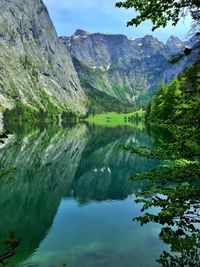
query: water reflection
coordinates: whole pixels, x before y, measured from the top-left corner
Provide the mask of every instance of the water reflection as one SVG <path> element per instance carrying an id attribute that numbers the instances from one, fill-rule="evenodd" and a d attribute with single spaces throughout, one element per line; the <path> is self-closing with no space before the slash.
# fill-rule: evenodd
<path id="1" fill-rule="evenodd" d="M 54 266 L 69 261 L 69 266 L 132 266 L 133 261 L 138 260 L 138 266 L 144 266 L 151 259 L 149 266 L 155 266 L 152 255 L 156 255 L 161 247 L 152 228 L 147 228 L 141 232 L 138 225 L 134 228 L 131 220 L 133 213 L 138 211 L 128 196 L 142 189 L 144 184 L 140 182 L 131 182 L 126 178 L 135 172 L 146 171 L 159 164 L 159 161 L 150 160 L 133 155 L 119 149 L 119 144 L 145 144 L 149 146 L 155 145 L 154 139 L 149 134 L 147 128 L 129 127 L 112 128 L 92 127 L 84 125 L 78 125 L 69 129 L 64 129 L 53 127 L 41 130 L 33 129 L 26 132 L 21 131 L 11 137 L 9 141 L 0 151 L 0 168 L 8 170 L 16 167 L 16 171 L 3 178 L 0 185 L 0 235 L 5 236 L 12 230 L 22 240 L 16 254 L 9 262 L 10 266 L 32 264 L 40 266 Z M 141 253 L 145 253 L 145 249 L 148 249 L 150 244 L 156 247 L 147 255 L 142 257 Z M 139 241 L 141 246 L 137 247 Z"/>
<path id="2" fill-rule="evenodd" d="M 142 184 L 132 182 L 127 179 L 131 174 L 143 171 L 150 169 L 158 163 L 158 161 L 153 161 L 130 154 L 119 148 L 120 144 L 134 145 L 139 144 L 146 144 L 152 147 L 153 143 L 146 131 L 135 128 L 123 128 L 107 129 L 96 127 L 98 128 L 92 129 L 90 127 L 89 131 L 92 137 L 89 141 L 83 153 L 79 166 L 76 173 L 73 189 L 74 197 L 81 203 L 86 203 L 93 200 L 99 201 L 106 200 L 110 200 L 125 199 L 129 194 L 134 193 L 141 189 Z"/>
<path id="3" fill-rule="evenodd" d="M 61 200 L 67 194 L 67 190 L 71 185 L 83 150 L 85 146 L 85 141 L 83 137 L 86 131 L 85 125 L 70 130 L 50 129 L 41 132 L 33 132 L 21 139 L 13 137 L 13 140 L 2 149 L 0 155 L 1 169 L 9 169 L 16 168 L 15 172 L 8 175 L 10 176 L 6 183 L 2 183 L 0 187 L 0 210 L 1 218 L 0 222 L 1 236 L 5 236 L 11 230 L 15 232 L 22 240 L 17 253 L 17 260 L 20 261 L 25 259 L 30 256 L 39 245 L 41 241 L 45 236 L 52 223 Z"/>

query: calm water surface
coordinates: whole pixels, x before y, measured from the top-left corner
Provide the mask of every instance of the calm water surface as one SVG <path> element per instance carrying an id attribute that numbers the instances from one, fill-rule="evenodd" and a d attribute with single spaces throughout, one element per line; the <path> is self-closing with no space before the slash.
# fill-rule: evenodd
<path id="1" fill-rule="evenodd" d="M 140 205 L 134 203 L 134 195 L 143 188 L 145 182 L 132 182 L 127 178 L 132 174 L 148 170 L 158 165 L 159 161 L 146 159 L 119 149 L 119 144 L 158 146 L 161 138 L 156 132 L 148 129 L 143 125 L 136 125 L 132 127 L 105 128 L 94 126 L 87 126 L 83 124 L 68 128 L 49 127 L 43 130 L 33 129 L 27 131 L 21 130 L 11 136 L 7 142 L 0 150 L 0 168 L 8 170 L 16 167 L 16 170 L 4 177 L 4 182 L 0 184 L 0 236 L 6 236 L 12 230 L 21 238 L 21 242 L 14 257 L 9 260 L 8 266 L 48 266 L 57 267 L 61 266 L 74 267 L 152 267 L 159 266 L 155 261 L 166 247 L 158 237 L 160 226 L 155 224 L 149 224 L 142 227 L 136 222 L 131 221 L 134 217 L 140 214 Z"/>

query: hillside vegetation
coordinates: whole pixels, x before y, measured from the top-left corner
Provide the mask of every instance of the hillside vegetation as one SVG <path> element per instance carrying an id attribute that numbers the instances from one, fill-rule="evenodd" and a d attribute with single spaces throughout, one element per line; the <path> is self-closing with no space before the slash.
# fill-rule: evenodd
<path id="1" fill-rule="evenodd" d="M 105 78 L 102 71 L 100 69 L 96 69 L 96 70 L 89 67 L 75 58 L 72 58 L 73 60 L 74 65 L 76 69 L 79 73 L 80 75 L 80 80 L 82 88 L 83 88 L 88 101 L 87 102 L 87 112 L 89 115 L 92 114 L 98 114 L 106 112 L 118 112 L 118 113 L 122 112 L 127 113 L 125 112 L 130 112 L 137 108 L 135 104 L 125 103 L 123 101 L 123 95 L 120 100 L 108 94 L 108 88 L 106 84 Z M 116 90 L 118 90 L 117 87 L 116 85 Z M 98 89 L 101 88 L 101 90 Z M 141 99 L 142 101 L 142 96 Z"/>
<path id="2" fill-rule="evenodd" d="M 150 104 L 147 111 L 147 119 L 150 121 L 162 120 L 162 121 L 174 123 L 182 125 L 189 124 L 194 126 L 198 126 L 200 121 L 200 61 L 199 59 L 195 64 L 190 66 L 182 73 L 175 79 L 167 85 L 161 85 L 158 93 L 154 100 Z"/>
<path id="3" fill-rule="evenodd" d="M 170 250 L 162 253 L 157 261 L 164 266 L 200 266 L 200 248 L 199 244 L 200 238 L 200 232 L 199 228 L 200 218 L 200 188 L 199 184 L 200 172 L 200 133 L 199 129 L 200 113 L 200 72 L 199 59 L 195 64 L 190 66 L 174 80 L 167 85 L 162 85 L 156 97 L 149 105 L 146 115 L 146 120 L 150 123 L 150 127 L 163 128 L 167 129 L 172 141 L 161 143 L 159 149 L 153 150 L 147 147 L 135 147 L 121 146 L 127 151 L 138 154 L 143 157 L 154 159 L 164 160 L 164 164 L 149 172 L 135 175 L 130 179 L 137 180 L 148 180 L 148 185 L 136 196 L 136 203 L 143 203 L 142 210 L 143 214 L 135 219 L 141 223 L 141 225 L 151 222 L 162 224 L 162 228 L 159 236 L 161 240 L 170 246 Z M 153 207 L 159 207 L 158 212 L 152 214 L 150 208 Z"/>

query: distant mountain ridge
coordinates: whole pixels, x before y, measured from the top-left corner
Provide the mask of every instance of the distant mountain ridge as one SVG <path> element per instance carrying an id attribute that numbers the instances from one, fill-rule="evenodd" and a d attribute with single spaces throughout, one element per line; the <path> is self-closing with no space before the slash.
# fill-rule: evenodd
<path id="1" fill-rule="evenodd" d="M 185 58 L 178 64 L 172 65 L 168 63 L 171 54 L 177 53 L 185 47 L 185 43 L 172 35 L 165 45 L 156 38 L 150 35 L 140 38 L 133 39 L 121 34 L 113 35 L 115 34 L 95 33 L 91 34 L 83 30 L 78 29 L 71 37 L 59 37 L 75 61 L 75 67 L 84 88 L 92 87 L 109 95 L 125 103 L 134 103 L 143 97 L 153 94 L 155 90 L 161 82 L 168 82 L 176 76 L 189 64 L 194 61 L 191 57 Z"/>

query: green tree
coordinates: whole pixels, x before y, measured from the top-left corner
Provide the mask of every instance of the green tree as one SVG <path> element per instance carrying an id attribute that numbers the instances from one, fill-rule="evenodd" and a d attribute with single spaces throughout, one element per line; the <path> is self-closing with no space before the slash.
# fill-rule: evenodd
<path id="1" fill-rule="evenodd" d="M 152 21 L 153 25 L 152 31 L 160 27 L 166 27 L 170 20 L 175 27 L 181 17 L 185 16 L 189 13 L 192 17 L 194 21 L 199 22 L 200 20 L 200 1 L 198 0 L 142 0 L 144 1 L 138 0 L 124 0 L 126 1 L 116 3 L 116 7 L 122 7 L 127 9 L 134 8 L 138 14 L 131 20 L 127 24 L 127 26 L 134 26 L 132 25 L 138 26 L 144 21 L 148 19 Z"/>

